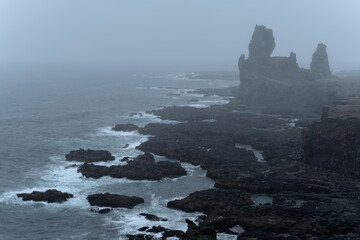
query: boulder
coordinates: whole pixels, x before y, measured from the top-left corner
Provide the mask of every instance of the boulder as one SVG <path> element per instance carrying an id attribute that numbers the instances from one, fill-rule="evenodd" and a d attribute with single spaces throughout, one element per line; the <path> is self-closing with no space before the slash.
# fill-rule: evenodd
<path id="1" fill-rule="evenodd" d="M 144 218 L 151 221 L 167 221 L 167 219 L 165 218 L 161 218 L 155 215 L 151 214 L 143 213 L 138 214 L 141 216 L 142 216 L 146 217 Z"/>
<path id="2" fill-rule="evenodd" d="M 84 150 L 85 149 L 81 149 L 77 150 L 72 150 L 69 154 L 65 155 L 66 160 L 69 161 L 76 161 L 89 163 L 91 162 L 108 161 L 115 160 L 115 157 L 111 155 L 112 154 L 108 151 L 104 150 L 94 150 L 90 149 Z"/>
<path id="3" fill-rule="evenodd" d="M 132 208 L 137 205 L 143 203 L 144 203 L 144 199 L 139 197 L 132 196 L 132 197 L 121 195 L 116 194 L 104 193 L 105 194 L 99 193 L 101 194 L 93 194 L 88 196 L 87 199 L 91 206 L 107 207 L 118 208 Z"/>
<path id="4" fill-rule="evenodd" d="M 41 201 L 51 203 L 61 203 L 67 201 L 68 198 L 72 198 L 74 196 L 73 195 L 68 193 L 59 191 L 54 189 L 50 189 L 44 192 L 34 191 L 31 193 L 23 193 L 17 194 L 18 197 L 23 199 L 23 201 Z"/>
<path id="5" fill-rule="evenodd" d="M 112 211 L 110 210 L 112 209 L 108 208 L 98 209 L 96 208 L 91 208 L 91 212 L 95 212 L 101 214 L 106 214 Z"/>
<path id="6" fill-rule="evenodd" d="M 129 132 L 138 130 L 139 127 L 135 125 L 130 123 L 131 124 L 116 124 L 115 127 L 112 128 L 113 131 L 122 131 Z"/>

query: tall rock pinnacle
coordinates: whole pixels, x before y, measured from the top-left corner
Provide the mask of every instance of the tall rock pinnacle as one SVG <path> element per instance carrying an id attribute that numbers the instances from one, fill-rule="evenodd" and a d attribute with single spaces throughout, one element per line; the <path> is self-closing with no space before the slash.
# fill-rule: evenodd
<path id="1" fill-rule="evenodd" d="M 253 33 L 251 41 L 249 45 L 249 59 L 257 61 L 268 59 L 271 55 L 275 47 L 275 40 L 273 36 L 273 33 L 271 29 L 268 29 L 264 26 L 256 25 L 255 29 Z"/>
<path id="2" fill-rule="evenodd" d="M 329 67 L 329 64 L 328 57 L 326 49 L 326 45 L 322 43 L 319 43 L 315 52 L 313 53 L 310 67 L 311 71 L 316 77 L 317 78 L 325 78 L 330 76 L 331 74 Z"/>

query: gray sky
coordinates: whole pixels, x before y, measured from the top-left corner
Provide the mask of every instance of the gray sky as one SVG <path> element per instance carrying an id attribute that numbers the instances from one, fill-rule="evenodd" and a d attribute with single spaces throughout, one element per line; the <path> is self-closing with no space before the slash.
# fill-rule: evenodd
<path id="1" fill-rule="evenodd" d="M 0 64 L 95 64 L 114 65 L 124 68 L 136 68 L 183 70 L 237 70 L 237 59 L 241 53 L 248 53 L 247 47 L 256 23 L 273 29 L 276 45 L 273 55 L 288 56 L 292 50 L 296 53 L 300 65 L 309 68 L 312 53 L 320 41 L 327 45 L 332 70 L 343 69 L 360 69 L 360 0 L 228 0 L 224 1 L 200 0 L 152 0 L 35 0 L 0 0 Z"/>

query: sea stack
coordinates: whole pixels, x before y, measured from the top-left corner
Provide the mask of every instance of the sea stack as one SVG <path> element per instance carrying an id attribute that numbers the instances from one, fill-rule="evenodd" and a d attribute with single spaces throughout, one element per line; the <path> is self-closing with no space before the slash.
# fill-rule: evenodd
<path id="1" fill-rule="evenodd" d="M 324 43 L 319 43 L 316 50 L 313 54 L 312 56 L 312 60 L 310 66 L 311 72 L 313 73 L 316 78 L 325 78 L 331 76 L 331 72 L 330 71 L 328 57 L 326 49 L 327 47 Z"/>
<path id="2" fill-rule="evenodd" d="M 268 61 L 275 47 L 275 40 L 273 36 L 273 33 L 271 29 L 268 29 L 264 26 L 262 26 L 256 25 L 255 29 L 253 33 L 252 38 L 248 47 L 249 49 L 249 56 L 248 60 L 251 61 L 260 62 L 264 62 Z"/>
<path id="3" fill-rule="evenodd" d="M 271 56 L 276 45 L 272 30 L 262 26 L 256 25 L 255 29 L 248 47 L 249 51 L 249 55 L 247 59 L 243 53 L 239 59 L 238 64 L 240 72 L 240 81 L 239 100 L 247 105 L 274 110 L 276 112 L 287 112 L 291 115 L 291 111 L 304 109 L 314 111 L 321 111 L 323 105 L 328 104 L 328 97 L 317 89 L 315 82 L 316 79 L 322 78 L 330 75 L 325 45 L 319 44 L 318 48 L 313 57 L 312 69 L 304 69 L 299 67 L 295 53 L 291 52 L 288 57 Z"/>

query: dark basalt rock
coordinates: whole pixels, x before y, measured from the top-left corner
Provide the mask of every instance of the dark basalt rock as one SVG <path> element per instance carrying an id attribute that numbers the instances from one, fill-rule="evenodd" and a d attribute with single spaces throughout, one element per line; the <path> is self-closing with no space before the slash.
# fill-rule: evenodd
<path id="1" fill-rule="evenodd" d="M 169 237 L 182 237 L 184 234 L 185 233 L 179 230 L 174 230 L 168 229 L 164 227 L 160 226 L 153 226 L 153 227 L 147 230 L 146 231 L 146 232 L 157 233 L 162 233 L 162 239 L 167 239 Z"/>
<path id="2" fill-rule="evenodd" d="M 346 99 L 342 101 L 337 101 L 338 105 L 324 109 L 324 113 L 320 122 L 316 122 L 304 129 L 302 133 L 303 137 L 303 145 L 306 163 L 321 168 L 345 174 L 347 176 L 360 177 L 360 106 L 359 108 L 360 99 Z"/>
<path id="3" fill-rule="evenodd" d="M 116 124 L 115 127 L 112 128 L 113 131 L 123 131 L 128 132 L 135 131 L 139 129 L 139 127 L 133 124 Z"/>
<path id="4" fill-rule="evenodd" d="M 187 232 L 179 239 L 184 240 L 216 240 L 216 231 L 214 228 L 210 227 L 200 227 L 198 226 L 190 220 L 186 219 L 188 226 Z"/>
<path id="5" fill-rule="evenodd" d="M 144 216 L 147 220 L 154 221 L 167 221 L 167 219 L 165 218 L 161 218 L 155 215 L 151 214 L 143 213 L 138 214 L 141 216 Z"/>
<path id="6" fill-rule="evenodd" d="M 73 165 L 66 166 L 65 169 L 74 168 L 76 168 L 80 166 L 81 165 L 75 164 L 71 164 Z"/>
<path id="7" fill-rule="evenodd" d="M 111 155 L 112 154 L 108 151 L 104 150 L 94 150 L 90 149 L 84 150 L 85 149 L 81 149 L 77 150 L 72 150 L 69 154 L 65 155 L 67 161 L 76 161 L 89 163 L 91 162 L 108 161 L 115 160 L 115 157 Z"/>
<path id="8" fill-rule="evenodd" d="M 153 163 L 155 162 L 155 158 L 154 157 L 151 153 L 147 152 L 145 152 L 145 153 L 136 157 L 133 161 L 143 163 Z"/>
<path id="9" fill-rule="evenodd" d="M 148 227 L 144 226 L 146 227 L 142 227 L 137 230 L 142 232 L 147 230 L 148 229 L 150 228 Z"/>
<path id="10" fill-rule="evenodd" d="M 163 236 L 161 236 L 165 239 L 169 238 L 170 237 L 179 237 L 177 238 L 181 237 L 180 238 L 184 236 L 184 232 L 179 230 L 175 230 L 167 229 L 167 230 L 163 232 Z"/>
<path id="11" fill-rule="evenodd" d="M 221 232 L 230 233 L 230 229 L 238 224 L 246 231 L 240 237 L 263 237 L 260 239 L 277 239 L 276 237 L 284 236 L 288 239 L 344 239 L 345 234 L 356 240 L 360 234 L 360 209 L 358 189 L 359 182 L 355 179 L 347 179 L 342 175 L 325 171 L 312 167 L 305 163 L 302 148 L 301 129 L 289 126 L 288 122 L 277 116 L 270 116 L 255 112 L 245 111 L 244 107 L 238 107 L 235 101 L 227 105 L 217 106 L 199 110 L 187 108 L 183 114 L 180 107 L 164 108 L 153 113 L 164 119 L 180 120 L 188 122 L 174 125 L 160 124 L 150 124 L 139 130 L 140 134 L 153 135 L 148 141 L 140 145 L 138 149 L 181 161 L 198 165 L 207 170 L 207 176 L 215 180 L 215 189 L 196 192 L 183 199 L 169 202 L 168 207 L 190 212 L 205 212 L 199 223 L 199 227 L 209 227 Z M 244 192 L 248 192 L 273 196 L 273 204 L 243 204 L 239 199 Z M 262 151 L 264 162 L 258 162 L 252 151 L 237 148 L 237 144 L 247 144 L 258 150 Z M 203 119 L 215 119 L 204 123 Z M 309 115 L 313 120 L 315 115 Z"/>
<path id="12" fill-rule="evenodd" d="M 324 78 L 329 77 L 332 75 L 331 74 L 329 66 L 328 56 L 326 50 L 326 45 L 322 43 L 319 43 L 315 52 L 313 53 L 310 67 L 311 71 L 315 76 L 317 78 Z"/>
<path id="13" fill-rule="evenodd" d="M 167 207 L 182 210 L 188 212 L 193 212 L 197 211 L 207 213 L 219 209 L 224 209 L 230 205 L 228 204 L 235 205 L 240 207 L 254 204 L 250 198 L 250 195 L 249 195 L 237 190 L 211 189 L 207 190 L 195 192 L 191 194 L 187 197 L 181 200 L 175 200 L 168 202 Z"/>
<path id="14" fill-rule="evenodd" d="M 112 209 L 108 208 L 101 209 L 99 210 L 100 209 L 91 208 L 91 212 L 95 212 L 101 214 L 106 214 L 112 211 L 110 210 Z"/>
<path id="15" fill-rule="evenodd" d="M 141 161 L 130 161 L 128 164 L 123 166 L 119 165 L 115 165 L 108 167 L 104 166 L 100 166 L 86 163 L 79 167 L 78 172 L 82 173 L 85 177 L 98 178 L 105 176 L 109 176 L 115 178 L 126 178 L 134 180 L 160 180 L 165 177 L 174 178 L 184 176 L 187 174 L 185 169 L 177 162 L 161 161 L 157 162 Z"/>
<path id="16" fill-rule="evenodd" d="M 183 236 L 184 236 L 184 232 L 183 232 L 179 230 L 173 230 L 169 229 L 159 226 L 153 226 L 153 227 L 149 229 L 149 227 L 144 227 L 137 230 L 142 231 L 148 230 L 145 232 L 153 233 L 162 233 L 162 237 L 159 239 L 167 239 L 171 237 L 175 237 L 180 238 Z M 156 238 L 151 235 L 143 234 L 138 234 L 134 235 L 127 235 L 128 239 L 131 240 L 147 240 L 158 239 L 160 238 Z"/>
<path id="17" fill-rule="evenodd" d="M 130 235 L 127 235 L 128 240 L 155 240 L 155 238 L 151 235 L 137 234 L 133 235 L 129 234 Z"/>
<path id="18" fill-rule="evenodd" d="M 23 201 L 41 201 L 51 203 L 61 203 L 67 201 L 68 198 L 72 198 L 73 196 L 72 194 L 66 193 L 54 189 L 50 189 L 44 192 L 34 191 L 31 193 L 23 193 L 17 194 L 18 197 L 23 199 Z"/>
<path id="19" fill-rule="evenodd" d="M 166 228 L 165 228 L 161 226 L 153 226 L 153 227 L 147 230 L 146 232 L 158 233 L 166 231 Z"/>
<path id="20" fill-rule="evenodd" d="M 120 160 L 122 162 L 129 162 L 130 160 L 130 158 L 129 157 L 125 157 Z"/>
<path id="21" fill-rule="evenodd" d="M 91 206 L 107 207 L 118 208 L 132 208 L 137 205 L 145 202 L 143 198 L 133 196 L 132 197 L 121 195 L 116 194 L 104 193 L 105 194 L 99 193 L 101 194 L 93 194 L 88 196 L 87 199 Z"/>

